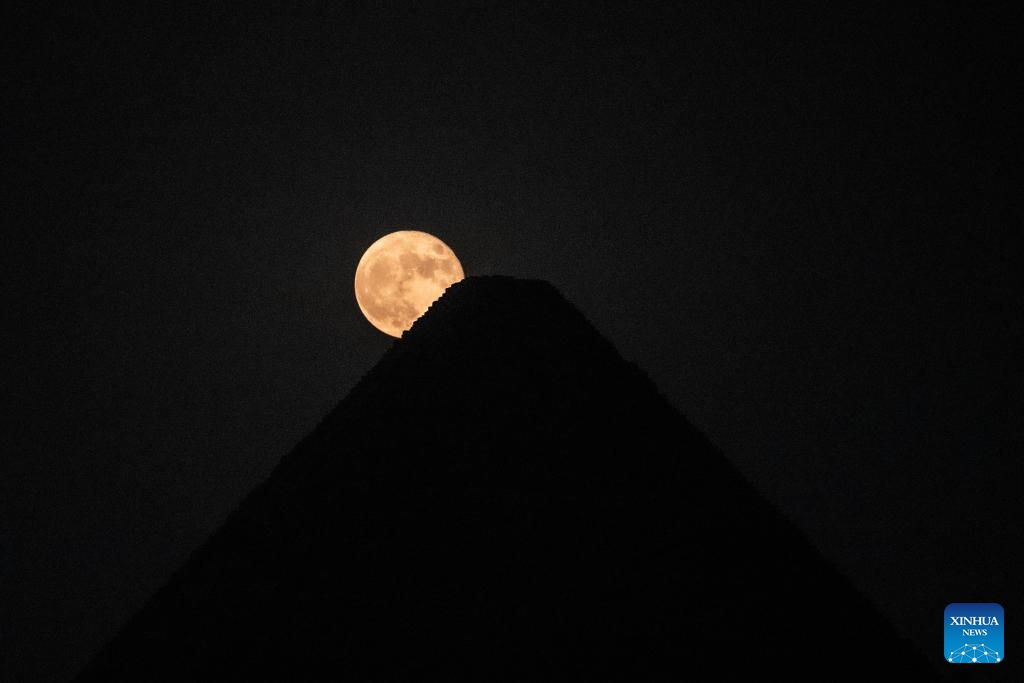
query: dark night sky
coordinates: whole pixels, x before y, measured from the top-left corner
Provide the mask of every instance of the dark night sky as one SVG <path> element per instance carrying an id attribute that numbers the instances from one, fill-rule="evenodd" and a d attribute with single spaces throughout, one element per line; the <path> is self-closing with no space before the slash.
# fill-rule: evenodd
<path id="1" fill-rule="evenodd" d="M 1017 181 L 1019 119 L 1008 110 L 1020 71 L 1011 16 L 950 3 L 903 11 L 891 3 L 861 3 L 847 10 L 710 3 L 659 10 L 613 7 L 396 4 L 369 9 L 338 4 L 314 9 L 157 11 L 76 9 L 11 13 L 4 47 L 5 184 L 3 256 L 4 452 L 0 465 L 0 672 L 13 681 L 67 681 L 393 343 L 362 319 L 351 288 L 355 264 L 368 245 L 390 229 L 426 229 L 452 245 L 468 273 L 544 278 L 555 285 L 848 574 L 930 656 L 939 656 L 941 610 L 953 601 L 995 601 L 1011 612 L 1022 603 L 1018 554 L 1022 391 L 1019 253 L 1008 242 L 1022 224 Z"/>

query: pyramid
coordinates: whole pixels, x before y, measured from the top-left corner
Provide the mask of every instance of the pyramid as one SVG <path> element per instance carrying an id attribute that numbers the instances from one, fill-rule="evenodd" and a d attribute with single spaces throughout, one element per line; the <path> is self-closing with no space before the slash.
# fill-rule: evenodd
<path id="1" fill-rule="evenodd" d="M 744 680 L 750 670 L 771 678 L 803 675 L 935 680 L 931 668 L 870 602 L 667 401 L 641 369 L 624 359 L 554 287 L 545 281 L 489 276 L 467 278 L 447 291 L 245 500 L 76 678 L 77 683 L 123 681 L 625 681 Z"/>

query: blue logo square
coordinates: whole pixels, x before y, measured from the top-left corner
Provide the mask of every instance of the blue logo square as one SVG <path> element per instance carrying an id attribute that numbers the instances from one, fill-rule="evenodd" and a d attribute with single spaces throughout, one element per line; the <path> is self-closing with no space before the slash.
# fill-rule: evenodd
<path id="1" fill-rule="evenodd" d="M 948 663 L 959 664 L 969 664 L 998 663 L 1004 660 L 1004 610 L 998 603 L 951 603 L 945 608 L 944 645 L 944 658 Z"/>

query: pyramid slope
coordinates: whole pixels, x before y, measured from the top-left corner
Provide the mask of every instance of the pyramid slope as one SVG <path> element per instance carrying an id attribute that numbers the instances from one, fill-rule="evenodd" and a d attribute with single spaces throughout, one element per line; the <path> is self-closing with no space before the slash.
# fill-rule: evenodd
<path id="1" fill-rule="evenodd" d="M 293 451 L 81 674 L 77 681 L 160 681 L 244 679 L 398 681 L 672 680 L 729 675 L 741 657 L 763 662 L 764 674 L 818 672 L 824 650 L 843 673 L 893 674 L 906 681 L 934 679 L 918 653 L 708 441 L 668 404 L 642 371 L 624 360 L 552 286 L 542 281 L 475 276 L 453 286 Z"/>

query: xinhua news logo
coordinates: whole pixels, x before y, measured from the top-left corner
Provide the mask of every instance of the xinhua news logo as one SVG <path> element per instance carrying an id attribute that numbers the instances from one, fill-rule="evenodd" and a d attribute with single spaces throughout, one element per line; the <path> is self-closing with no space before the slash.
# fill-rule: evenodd
<path id="1" fill-rule="evenodd" d="M 950 664 L 993 664 L 1002 662 L 1005 656 L 1004 649 L 1004 610 L 998 603 L 951 603 L 945 608 L 944 645 L 944 659 Z"/>

